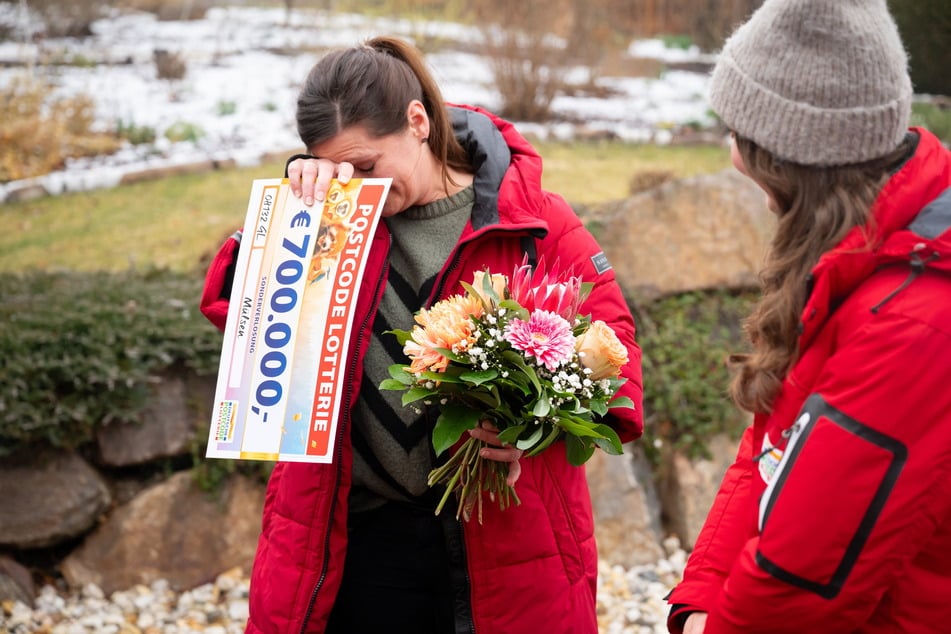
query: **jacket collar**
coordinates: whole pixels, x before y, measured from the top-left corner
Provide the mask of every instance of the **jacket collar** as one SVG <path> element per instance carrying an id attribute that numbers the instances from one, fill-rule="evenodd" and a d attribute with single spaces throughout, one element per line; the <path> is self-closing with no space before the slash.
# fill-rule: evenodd
<path id="1" fill-rule="evenodd" d="M 475 200 L 472 216 L 472 230 L 476 231 L 503 222 L 510 224 L 537 223 L 537 214 L 521 214 L 521 210 L 535 209 L 540 205 L 542 160 L 539 154 L 510 123 L 482 109 L 471 106 L 450 104 L 449 110 L 455 134 L 465 150 L 475 171 L 473 185 L 475 192 Z"/>
<path id="2" fill-rule="evenodd" d="M 872 249 L 866 246 L 866 227 L 855 228 L 835 247 L 821 257 L 812 272 L 811 281 L 813 288 L 802 315 L 803 334 L 800 340 L 800 349 L 804 348 L 834 307 L 879 267 L 887 264 L 906 263 L 914 268 L 924 262 L 931 268 L 951 271 L 951 154 L 933 134 L 921 128 L 912 128 L 919 139 L 914 153 L 886 183 L 875 202 L 872 212 L 875 230 Z"/>

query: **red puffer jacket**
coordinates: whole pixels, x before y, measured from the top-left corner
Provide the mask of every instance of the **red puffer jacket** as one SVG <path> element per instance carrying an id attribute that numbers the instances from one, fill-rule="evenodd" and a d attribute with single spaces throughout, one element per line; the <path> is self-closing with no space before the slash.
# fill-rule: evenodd
<path id="1" fill-rule="evenodd" d="M 482 524 L 464 524 L 457 554 L 465 564 L 459 572 L 465 590 L 457 603 L 457 631 L 483 634 L 596 633 L 595 596 L 597 569 L 591 505 L 583 468 L 570 466 L 562 442 L 536 457 L 522 460 L 522 472 L 517 488 L 522 504 L 499 512 L 492 504 L 486 507 Z M 541 158 L 510 124 L 475 108 L 452 107 L 453 123 L 477 170 L 474 182 L 476 198 L 472 217 L 438 279 L 429 302 L 463 291 L 460 281 L 470 282 L 476 269 L 508 272 L 521 262 L 527 248 L 537 249 L 538 259 L 571 267 L 596 285 L 582 309 L 612 326 L 628 349 L 630 361 L 622 373 L 628 380 L 621 393 L 634 401 L 637 410 L 611 421 L 624 442 L 638 437 L 642 432 L 640 353 L 630 312 L 598 245 L 563 199 L 540 190 Z M 340 583 L 346 546 L 347 507 L 352 452 L 349 436 L 349 410 L 358 391 L 369 328 L 385 287 L 389 235 L 383 222 L 374 239 L 356 309 L 357 318 L 347 366 L 349 390 L 345 398 L 333 464 L 278 463 L 274 469 L 266 495 L 261 536 L 252 575 L 248 632 L 275 634 L 323 632 Z M 227 300 L 222 298 L 228 267 L 237 244 L 229 240 L 209 270 L 202 306 L 206 315 L 221 328 L 227 313 Z"/>
<path id="2" fill-rule="evenodd" d="M 704 634 L 740 633 L 935 634 L 951 631 L 951 379 L 951 153 L 928 131 L 914 129 L 919 138 L 915 154 L 887 182 L 874 206 L 875 227 L 883 246 L 869 251 L 859 230 L 849 234 L 842 243 L 822 257 L 813 271 L 813 288 L 802 317 L 800 357 L 786 379 L 771 415 L 757 416 L 741 444 L 738 459 L 728 471 L 687 566 L 682 583 L 671 593 L 670 631 L 679 632 L 677 614 L 691 609 L 710 612 Z"/>

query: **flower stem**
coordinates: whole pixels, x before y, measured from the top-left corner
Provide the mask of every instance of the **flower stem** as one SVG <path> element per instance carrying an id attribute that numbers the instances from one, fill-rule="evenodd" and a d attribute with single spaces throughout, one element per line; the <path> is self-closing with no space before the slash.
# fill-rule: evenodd
<path id="1" fill-rule="evenodd" d="M 446 488 L 435 510 L 437 515 L 442 511 L 450 495 L 455 493 L 458 499 L 456 518 L 469 521 L 474 511 L 481 525 L 483 521 L 484 493 L 503 510 L 511 505 L 512 500 L 519 505 L 520 501 L 513 488 L 506 483 L 509 464 L 485 459 L 481 456 L 481 449 L 487 445 L 484 441 L 470 437 L 459 448 L 444 464 L 432 470 L 427 478 L 430 486 L 445 483 Z"/>

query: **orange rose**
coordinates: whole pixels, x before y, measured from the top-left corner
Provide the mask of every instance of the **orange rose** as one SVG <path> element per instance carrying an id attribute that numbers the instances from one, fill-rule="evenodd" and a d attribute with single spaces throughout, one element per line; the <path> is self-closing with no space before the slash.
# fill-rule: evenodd
<path id="1" fill-rule="evenodd" d="M 621 367 L 628 363 L 628 355 L 627 350 L 610 327 L 604 322 L 599 320 L 591 323 L 587 331 L 576 338 L 576 349 L 579 355 L 583 366 L 591 370 L 590 379 L 595 380 L 619 376 Z"/>

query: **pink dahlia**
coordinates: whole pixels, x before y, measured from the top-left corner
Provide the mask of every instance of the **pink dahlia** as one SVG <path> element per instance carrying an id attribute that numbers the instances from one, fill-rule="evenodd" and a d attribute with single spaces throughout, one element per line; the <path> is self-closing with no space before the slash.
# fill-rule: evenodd
<path id="1" fill-rule="evenodd" d="M 532 313 L 527 321 L 512 319 L 506 326 L 503 336 L 514 348 L 535 359 L 551 371 L 555 370 L 562 364 L 571 359 L 575 346 L 575 339 L 570 325 L 566 319 L 553 312 L 542 310 L 537 310 Z"/>

